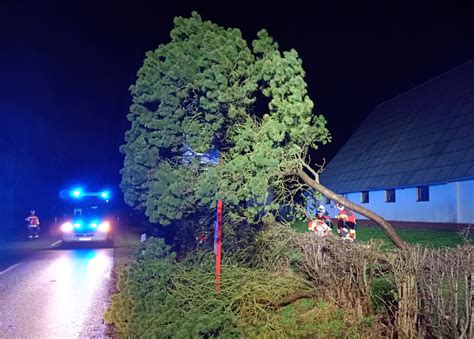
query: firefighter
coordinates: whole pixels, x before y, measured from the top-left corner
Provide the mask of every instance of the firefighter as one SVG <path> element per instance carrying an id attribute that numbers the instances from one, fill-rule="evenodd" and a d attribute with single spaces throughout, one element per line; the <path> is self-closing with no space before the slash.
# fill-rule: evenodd
<path id="1" fill-rule="evenodd" d="M 317 209 L 315 218 L 309 222 L 308 227 L 309 231 L 314 231 L 316 235 L 320 237 L 324 237 L 328 236 L 331 232 L 332 228 L 331 227 L 331 222 L 327 212 L 326 211 L 324 206 L 320 205 Z"/>
<path id="2" fill-rule="evenodd" d="M 355 217 L 354 212 L 346 208 L 341 204 L 337 202 L 336 206 L 338 210 L 338 214 L 334 217 L 338 220 L 338 228 L 337 232 L 340 238 L 344 240 L 355 241 L 356 239 L 356 221 Z"/>
<path id="3" fill-rule="evenodd" d="M 29 232 L 28 238 L 30 239 L 35 238 L 39 238 L 39 227 L 40 223 L 37 215 L 36 217 L 35 210 L 31 210 L 29 216 L 24 220 L 28 222 L 28 234 Z"/>

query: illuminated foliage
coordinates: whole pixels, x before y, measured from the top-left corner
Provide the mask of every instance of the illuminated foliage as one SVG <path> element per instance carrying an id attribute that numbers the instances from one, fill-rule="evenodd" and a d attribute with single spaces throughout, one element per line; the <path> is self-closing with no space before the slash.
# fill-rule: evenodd
<path id="1" fill-rule="evenodd" d="M 280 52 L 277 45 L 265 30 L 260 31 L 250 48 L 238 29 L 226 29 L 208 21 L 203 21 L 196 12 L 189 18 L 176 17 L 170 43 L 160 45 L 154 52 L 148 52 L 135 84 L 130 87 L 133 99 L 128 117 L 132 125 L 125 137 L 126 142 L 121 149 L 125 156 L 122 184 L 126 202 L 137 209 L 144 210 L 151 221 L 166 224 L 187 218 L 196 213 L 211 213 L 217 198 L 225 199 L 227 214 L 235 220 L 251 221 L 262 215 L 262 208 L 268 211 L 277 210 L 279 201 L 284 198 L 283 171 L 296 165 L 295 161 L 305 155 L 308 149 L 331 141 L 324 117 L 313 114 L 313 103 L 308 95 L 301 61 L 296 51 Z M 204 153 L 211 149 L 219 149 L 221 165 L 216 166 L 199 164 L 199 156 L 191 163 L 183 162 L 183 153 L 186 146 L 199 153 Z M 256 99 L 262 95 L 268 98 L 268 112 L 256 112 Z M 268 197 L 270 191 L 275 192 L 276 200 L 269 204 Z"/>

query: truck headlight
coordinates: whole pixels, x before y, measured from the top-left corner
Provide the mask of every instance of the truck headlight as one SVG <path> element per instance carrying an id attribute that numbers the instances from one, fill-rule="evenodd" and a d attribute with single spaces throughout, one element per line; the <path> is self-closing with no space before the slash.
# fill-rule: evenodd
<path id="1" fill-rule="evenodd" d="M 99 226 L 98 229 L 98 230 L 102 232 L 109 232 L 110 230 L 110 223 L 107 221 L 102 222 Z"/>
<path id="2" fill-rule="evenodd" d="M 68 233 L 72 232 L 73 228 L 73 226 L 71 222 L 66 222 L 62 224 L 60 228 L 62 232 L 67 233 Z"/>

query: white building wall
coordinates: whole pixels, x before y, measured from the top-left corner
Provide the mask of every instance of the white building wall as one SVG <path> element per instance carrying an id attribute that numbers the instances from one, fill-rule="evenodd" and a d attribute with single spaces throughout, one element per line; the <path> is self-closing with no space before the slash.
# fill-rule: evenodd
<path id="1" fill-rule="evenodd" d="M 468 181 L 464 181 L 455 183 L 456 185 L 456 190 L 458 201 L 458 213 L 457 218 L 459 223 L 469 223 L 474 224 L 474 180 L 470 180 Z"/>
<path id="2" fill-rule="evenodd" d="M 445 184 L 429 186 L 429 201 L 417 201 L 417 187 L 396 189 L 394 204 L 385 202 L 386 190 L 369 191 L 369 203 L 361 203 L 361 192 L 351 193 L 346 194 L 346 198 L 371 210 L 388 220 L 403 221 L 437 222 L 454 223 L 474 223 L 474 180 L 455 182 Z M 336 213 L 335 209 L 326 205 L 328 211 L 333 217 Z M 368 219 L 360 215 L 356 214 L 357 219 Z"/>

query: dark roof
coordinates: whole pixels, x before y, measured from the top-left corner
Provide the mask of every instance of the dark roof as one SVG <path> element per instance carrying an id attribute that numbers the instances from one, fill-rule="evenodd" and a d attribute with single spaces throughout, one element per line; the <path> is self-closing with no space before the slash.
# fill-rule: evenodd
<path id="1" fill-rule="evenodd" d="M 339 193 L 414 186 L 447 182 L 474 178 L 474 59 L 415 88 L 376 106 L 361 126 L 330 162 L 321 176 L 321 183 Z"/>

